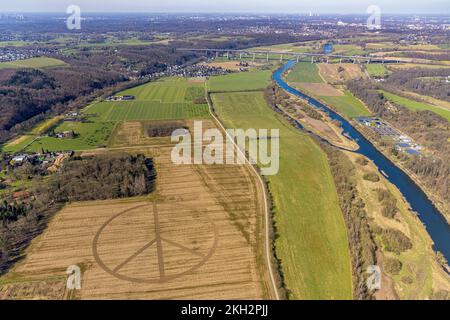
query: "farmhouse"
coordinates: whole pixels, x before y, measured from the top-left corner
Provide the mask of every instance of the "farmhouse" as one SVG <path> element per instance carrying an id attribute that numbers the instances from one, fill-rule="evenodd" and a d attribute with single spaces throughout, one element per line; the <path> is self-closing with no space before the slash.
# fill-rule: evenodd
<path id="1" fill-rule="evenodd" d="M 123 96 L 111 96 L 106 99 L 108 101 L 127 101 L 134 100 L 135 98 L 135 96 L 131 95 L 125 95 Z"/>
<path id="2" fill-rule="evenodd" d="M 59 132 L 55 134 L 56 138 L 65 139 L 70 139 L 74 138 L 74 132 L 72 131 L 62 131 L 64 132 Z"/>

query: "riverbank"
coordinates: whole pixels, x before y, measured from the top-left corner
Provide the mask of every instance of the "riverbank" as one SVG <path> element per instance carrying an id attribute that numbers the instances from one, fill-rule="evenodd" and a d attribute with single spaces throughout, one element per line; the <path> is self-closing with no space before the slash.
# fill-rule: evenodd
<path id="1" fill-rule="evenodd" d="M 341 122 L 343 130 L 348 137 L 359 143 L 360 147 L 356 153 L 364 156 L 373 161 L 379 171 L 384 173 L 388 180 L 395 185 L 409 203 L 413 211 L 417 212 L 420 219 L 425 226 L 434 243 L 434 250 L 440 251 L 448 261 L 450 257 L 450 227 L 443 215 L 417 184 L 402 169 L 398 167 L 382 153 L 354 127 L 348 120 L 337 113 L 332 109 L 321 103 L 317 100 L 290 86 L 282 79 L 282 75 L 296 63 L 291 61 L 275 72 L 273 78 L 278 85 L 288 93 L 292 93 L 308 101 L 310 105 L 319 109 L 326 110 L 332 119 Z"/>
<path id="2" fill-rule="evenodd" d="M 364 130 L 361 130 L 362 126 L 356 122 L 352 121 L 353 127 L 361 133 L 366 139 L 370 141 L 375 148 L 404 172 L 410 179 L 414 181 L 426 195 L 428 198 L 438 210 L 439 212 L 450 226 L 450 213 L 448 209 L 442 204 L 442 200 L 437 198 L 430 189 L 421 182 L 419 177 L 410 170 L 403 165 L 399 160 L 395 158 L 384 148 L 382 148 L 379 142 L 369 135 L 365 134 Z"/>

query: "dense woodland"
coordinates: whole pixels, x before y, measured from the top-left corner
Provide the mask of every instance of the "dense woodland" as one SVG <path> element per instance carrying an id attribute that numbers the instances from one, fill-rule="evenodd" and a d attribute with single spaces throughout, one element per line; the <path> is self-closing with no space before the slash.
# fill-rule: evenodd
<path id="1" fill-rule="evenodd" d="M 0 206 L 0 274 L 4 273 L 13 263 L 21 258 L 23 251 L 34 237 L 42 231 L 46 224 L 48 218 L 70 201 L 75 201 L 122 198 L 148 194 L 153 191 L 156 175 L 152 160 L 142 155 L 135 156 L 120 154 L 118 155 L 104 155 L 87 158 L 73 158 L 64 165 L 61 171 L 45 179 L 39 176 L 32 177 L 32 187 L 27 191 L 31 194 L 25 199 L 21 201 L 14 200 L 11 196 L 4 197 L 3 202 Z"/>
<path id="2" fill-rule="evenodd" d="M 412 69 L 399 70 L 391 74 L 387 79 L 386 85 L 395 90 L 411 91 L 447 101 L 450 101 L 450 85 L 444 81 L 436 81 L 430 80 L 430 78 L 437 77 L 446 77 L 450 75 L 448 68 L 416 68 Z"/>
<path id="3" fill-rule="evenodd" d="M 383 94 L 376 92 L 377 87 L 367 82 L 353 81 L 348 84 L 350 91 L 364 102 L 374 114 L 381 117 L 410 136 L 422 145 L 427 147 L 434 154 L 430 156 L 409 156 L 403 153 L 399 153 L 396 149 L 381 142 L 381 137 L 375 135 L 373 137 L 389 148 L 392 154 L 400 159 L 406 168 L 410 170 L 417 175 L 424 184 L 444 201 L 448 206 L 450 203 L 450 146 L 448 142 L 450 138 L 450 126 L 448 121 L 430 111 L 419 111 L 415 112 L 401 106 L 390 103 L 395 109 L 387 107 L 387 101 Z"/>

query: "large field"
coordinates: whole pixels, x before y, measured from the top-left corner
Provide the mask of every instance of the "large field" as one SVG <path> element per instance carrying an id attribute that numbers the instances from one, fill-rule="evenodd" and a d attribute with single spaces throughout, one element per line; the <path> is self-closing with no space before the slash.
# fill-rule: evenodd
<path id="1" fill-rule="evenodd" d="M 402 97 L 386 91 L 381 91 L 387 99 L 395 103 L 403 106 L 409 109 L 414 111 L 423 110 L 427 110 L 435 113 L 447 120 L 450 121 L 450 110 L 429 104 L 417 101 Z"/>
<path id="2" fill-rule="evenodd" d="M 386 68 L 383 64 L 367 64 L 366 66 L 367 72 L 368 72 L 370 76 L 377 77 L 382 77 L 388 74 L 386 73 L 388 72 Z"/>
<path id="3" fill-rule="evenodd" d="M 78 135 L 72 139 L 60 139 L 60 138 L 44 136 L 39 138 L 24 150 L 30 152 L 41 152 L 41 150 L 56 151 L 75 150 L 73 151 L 92 149 L 106 146 L 109 137 L 111 132 L 114 127 L 114 123 L 110 122 L 101 122 L 92 120 L 89 122 L 84 123 L 78 122 L 64 122 L 56 127 L 54 130 L 56 132 L 73 131 Z"/>
<path id="4" fill-rule="evenodd" d="M 115 122 L 120 121 L 149 120 L 181 119 L 202 118 L 208 117 L 208 112 L 207 105 L 203 104 L 185 103 L 168 103 L 156 101 L 122 101 L 118 102 L 104 102 L 97 104 L 90 108 L 89 113 L 99 113 L 103 121 L 111 121 Z"/>
<path id="5" fill-rule="evenodd" d="M 44 57 L 40 57 L 36 58 L 33 58 L 8 62 L 0 62 L 0 69 L 13 68 L 13 69 L 30 68 L 41 69 L 46 68 L 61 67 L 66 66 L 66 63 L 60 60 L 52 58 Z"/>
<path id="6" fill-rule="evenodd" d="M 370 114 L 369 110 L 365 107 L 363 103 L 352 95 L 349 91 L 345 90 L 344 95 L 342 96 L 322 96 L 321 98 L 328 104 L 346 116 L 352 118 L 358 116 L 369 116 Z"/>
<path id="7" fill-rule="evenodd" d="M 319 73 L 319 69 L 318 69 L 317 65 L 309 62 L 300 62 L 295 65 L 286 77 L 289 82 L 298 83 L 322 83 L 324 82 Z"/>
<path id="8" fill-rule="evenodd" d="M 281 262 L 284 278 L 292 299 L 352 299 L 352 279 L 346 229 L 342 213 L 339 206 L 336 192 L 326 156 L 310 138 L 290 126 L 285 120 L 270 109 L 265 102 L 262 92 L 212 94 L 212 98 L 216 112 L 227 128 L 251 128 L 280 129 L 280 170 L 277 175 L 268 177 L 275 208 L 275 220 L 278 236 L 275 243 L 277 255 Z"/>
<path id="9" fill-rule="evenodd" d="M 326 82 L 333 84 L 335 83 L 339 84 L 349 80 L 364 78 L 364 74 L 361 69 L 361 68 L 358 64 L 346 63 L 337 64 L 331 63 L 318 63 L 319 71 L 320 75 L 324 78 Z"/>
<path id="10" fill-rule="evenodd" d="M 237 73 L 233 73 L 225 76 L 221 76 L 211 77 L 208 81 L 208 90 L 212 92 L 223 91 L 237 91 L 260 90 L 266 88 L 270 82 L 271 74 L 270 69 L 265 71 L 251 72 Z"/>
<path id="11" fill-rule="evenodd" d="M 87 118 L 82 122 L 70 122 L 64 121 L 57 123 L 63 119 L 59 117 L 50 119 L 35 127 L 26 138 L 19 137 L 3 146 L 3 151 L 16 152 L 26 147 L 25 151 L 38 152 L 42 150 L 57 151 L 72 150 L 76 151 L 94 149 L 107 146 L 112 131 L 120 122 L 135 121 L 198 119 L 204 119 L 209 118 L 208 105 L 195 100 L 205 97 L 205 82 L 197 82 L 179 78 L 171 78 L 150 83 L 127 90 L 117 95 L 133 95 L 137 98 L 131 101 L 97 102 L 85 108 L 82 112 Z M 53 126 L 55 133 L 67 131 L 73 131 L 77 135 L 72 139 L 62 139 L 45 135 L 44 132 Z M 31 145 L 27 146 L 34 138 L 35 140 Z"/>
<path id="12" fill-rule="evenodd" d="M 45 232 L 33 241 L 24 259 L 9 273 L 0 279 L 0 299 L 60 298 L 81 299 L 272 299 L 271 288 L 266 281 L 266 266 L 263 257 L 261 190 L 256 182 L 256 178 L 246 166 L 230 166 L 174 165 L 171 159 L 171 144 L 164 146 L 147 147 L 141 146 L 127 151 L 138 152 L 153 157 L 158 175 L 157 189 L 151 196 L 131 199 L 72 203 L 54 216 Z M 66 268 L 75 264 L 82 269 L 82 289 L 74 293 L 65 290 Z M 204 124 L 205 129 L 214 125 L 207 119 Z M 91 151 L 90 154 L 108 151 Z"/>

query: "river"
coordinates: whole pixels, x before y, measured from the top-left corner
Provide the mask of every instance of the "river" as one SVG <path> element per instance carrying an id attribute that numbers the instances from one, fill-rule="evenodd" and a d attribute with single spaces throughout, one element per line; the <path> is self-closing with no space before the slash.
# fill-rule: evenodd
<path id="1" fill-rule="evenodd" d="M 332 110 L 317 100 L 288 85 L 282 78 L 283 73 L 290 69 L 295 65 L 295 61 L 290 61 L 274 73 L 273 80 L 282 88 L 288 92 L 307 100 L 313 107 L 323 110 L 333 119 L 338 120 L 342 125 L 345 135 L 357 142 L 360 148 L 355 152 L 364 156 L 371 160 L 377 166 L 379 171 L 393 184 L 398 188 L 410 205 L 413 211 L 417 212 L 418 216 L 425 226 L 434 243 L 434 249 L 441 252 L 449 262 L 450 260 L 450 226 L 419 186 L 403 171 L 387 158 L 379 151 L 358 131 L 348 121 Z"/>

